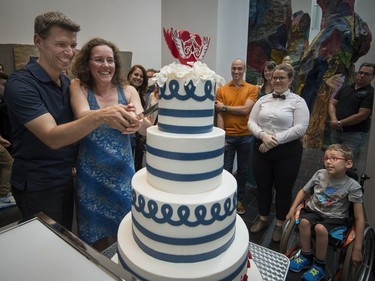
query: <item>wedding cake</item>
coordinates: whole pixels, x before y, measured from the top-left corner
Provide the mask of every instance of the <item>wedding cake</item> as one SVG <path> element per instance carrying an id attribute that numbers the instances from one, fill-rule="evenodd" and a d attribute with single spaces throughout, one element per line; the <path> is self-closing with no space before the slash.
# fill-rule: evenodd
<path id="1" fill-rule="evenodd" d="M 190 66 L 174 63 L 162 68 L 155 78 L 160 87 L 158 125 L 147 129 L 146 167 L 136 173 L 132 180 L 132 210 L 120 224 L 118 235 L 118 258 L 121 265 L 140 280 L 164 281 L 171 280 L 247 280 L 248 270 L 257 271 L 253 262 L 250 269 L 248 246 L 249 240 L 247 226 L 236 213 L 237 196 L 236 191 L 236 181 L 232 175 L 223 169 L 225 134 L 223 130 L 213 126 L 216 85 L 224 83 L 223 79 L 212 71 L 204 64 L 198 61 Z"/>

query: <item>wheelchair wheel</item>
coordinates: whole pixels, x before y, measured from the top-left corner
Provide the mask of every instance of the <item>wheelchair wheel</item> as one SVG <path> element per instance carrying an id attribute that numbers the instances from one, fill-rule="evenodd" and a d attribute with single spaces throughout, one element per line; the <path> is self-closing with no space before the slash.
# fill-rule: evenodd
<path id="1" fill-rule="evenodd" d="M 363 242 L 362 249 L 363 261 L 361 265 L 356 267 L 355 265 L 351 263 L 351 258 L 354 246 L 354 241 L 349 244 L 345 257 L 343 268 L 343 281 L 351 281 L 362 280 L 366 281 L 369 280 L 374 259 L 375 243 L 375 237 L 374 230 L 370 227 L 366 227 L 365 229 Z"/>
<path id="2" fill-rule="evenodd" d="M 286 222 L 284 228 L 283 226 L 283 231 L 280 243 L 280 246 L 279 251 L 284 254 L 289 258 L 292 258 L 298 255 L 300 250 L 300 239 L 298 231 L 298 227 L 296 223 L 295 218 L 294 218 L 287 222 Z"/>

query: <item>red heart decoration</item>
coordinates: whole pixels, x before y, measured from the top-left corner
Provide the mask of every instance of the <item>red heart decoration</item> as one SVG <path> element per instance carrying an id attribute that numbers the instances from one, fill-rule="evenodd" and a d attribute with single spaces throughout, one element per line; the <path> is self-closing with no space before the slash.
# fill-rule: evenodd
<path id="1" fill-rule="evenodd" d="M 194 54 L 196 54 L 200 50 L 202 46 L 202 42 L 201 37 L 197 34 L 196 33 L 192 34 L 187 30 L 180 30 L 179 32 L 179 36 L 183 45 L 183 56 L 180 49 L 179 52 L 180 56 L 178 58 L 181 64 L 187 64 L 187 62 L 193 62 L 197 61 L 197 59 Z"/>
<path id="2" fill-rule="evenodd" d="M 183 64 L 188 65 L 188 62 L 194 62 L 202 59 L 207 51 L 210 39 L 209 37 L 203 37 L 203 41 L 198 34 L 194 33 L 192 34 L 187 30 L 173 30 L 171 27 L 171 31 L 164 29 L 164 36 L 167 44 L 171 52 L 174 57 L 179 59 L 180 63 Z"/>

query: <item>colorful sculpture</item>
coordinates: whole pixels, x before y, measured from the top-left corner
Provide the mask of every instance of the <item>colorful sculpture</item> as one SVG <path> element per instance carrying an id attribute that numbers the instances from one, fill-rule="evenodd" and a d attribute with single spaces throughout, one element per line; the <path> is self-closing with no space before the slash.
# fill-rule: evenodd
<path id="1" fill-rule="evenodd" d="M 324 136 L 328 134 L 326 124 L 328 104 L 333 92 L 338 90 L 329 86 L 326 80 L 338 74 L 343 76 L 348 80 L 353 76 L 354 68 L 354 63 L 362 56 L 368 52 L 372 38 L 371 33 L 367 25 L 354 11 L 354 4 L 355 0 L 318 0 L 317 2 L 322 9 L 322 14 L 321 31 L 317 35 L 300 61 L 300 67 L 296 90 L 306 101 L 309 107 L 311 115 L 309 128 L 304 139 L 306 147 L 317 148 L 321 148 L 325 142 Z"/>

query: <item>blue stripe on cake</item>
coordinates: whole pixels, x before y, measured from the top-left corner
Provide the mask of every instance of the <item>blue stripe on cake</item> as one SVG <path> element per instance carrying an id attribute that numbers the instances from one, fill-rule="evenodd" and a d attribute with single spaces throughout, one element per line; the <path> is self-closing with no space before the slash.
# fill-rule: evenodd
<path id="1" fill-rule="evenodd" d="M 234 219 L 232 223 L 222 230 L 212 234 L 206 236 L 191 238 L 178 238 L 159 235 L 152 232 L 141 226 L 137 220 L 132 215 L 132 220 L 134 225 L 142 234 L 150 239 L 161 243 L 175 245 L 197 245 L 205 243 L 208 243 L 220 238 L 230 232 L 235 226 L 236 220 Z"/>
<path id="2" fill-rule="evenodd" d="M 183 109 L 185 110 L 175 109 L 159 108 L 158 112 L 159 116 L 165 116 L 183 118 L 195 118 L 208 117 L 212 117 L 214 114 L 214 109 L 193 110 L 189 110 Z"/>
<path id="3" fill-rule="evenodd" d="M 179 134 L 193 134 L 208 133 L 212 131 L 213 129 L 213 124 L 205 126 L 191 126 L 173 125 L 165 124 L 159 121 L 158 124 L 158 129 L 162 131 L 167 132 Z"/>
<path id="4" fill-rule="evenodd" d="M 173 181 L 178 181 L 189 182 L 198 181 L 210 179 L 217 176 L 221 175 L 223 168 L 222 166 L 218 169 L 209 172 L 197 174 L 182 174 L 172 173 L 156 169 L 146 163 L 147 172 L 157 177 Z"/>
<path id="5" fill-rule="evenodd" d="M 151 146 L 147 144 L 146 147 L 147 153 L 159 157 L 174 160 L 194 161 L 197 160 L 205 160 L 210 159 L 221 156 L 224 152 L 224 147 L 215 150 L 203 152 L 188 153 L 184 152 L 174 152 L 158 149 Z"/>
<path id="6" fill-rule="evenodd" d="M 154 250 L 142 243 L 135 234 L 133 229 L 133 237 L 140 249 L 147 254 L 156 259 L 175 263 L 191 263 L 203 261 L 208 260 L 214 258 L 227 250 L 233 242 L 235 237 L 235 232 L 230 240 L 223 245 L 216 249 L 215 250 L 204 253 L 192 255 L 177 255 L 165 253 Z"/>
<path id="7" fill-rule="evenodd" d="M 147 279 L 146 279 L 141 276 L 130 268 L 126 263 L 120 254 L 118 250 L 117 252 L 118 258 L 123 268 L 125 269 L 140 280 L 141 281 L 152 281 Z"/>
<path id="8" fill-rule="evenodd" d="M 238 276 L 241 273 L 248 261 L 248 259 L 247 254 L 244 260 L 238 268 L 232 273 L 228 276 L 222 279 L 218 280 L 219 281 L 223 281 L 234 280 L 234 278 Z M 251 281 L 250 279 L 249 281 Z"/>
<path id="9" fill-rule="evenodd" d="M 221 279 L 217 281 L 223 281 L 234 280 L 235 277 L 239 275 L 244 268 L 247 262 L 248 262 L 248 258 L 247 255 L 241 264 L 236 270 L 226 277 L 222 279 Z M 126 263 L 121 256 L 119 252 L 117 252 L 118 257 L 121 264 L 125 269 L 142 281 L 151 281 L 147 279 L 145 279 L 137 273 L 133 271 L 130 267 L 128 267 Z"/>

